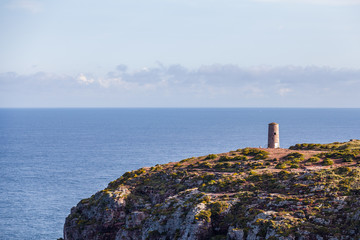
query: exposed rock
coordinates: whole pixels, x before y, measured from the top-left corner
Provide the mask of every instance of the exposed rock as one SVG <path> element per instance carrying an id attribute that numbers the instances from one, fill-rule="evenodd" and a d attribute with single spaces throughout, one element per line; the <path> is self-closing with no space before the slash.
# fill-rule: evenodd
<path id="1" fill-rule="evenodd" d="M 125 173 L 122 177 L 110 183 L 107 188 L 80 202 L 73 208 L 64 225 L 64 240 L 83 239 L 150 240 L 154 239 L 165 240 L 170 239 L 193 240 L 211 239 L 244 240 L 277 239 L 288 240 L 297 239 L 302 240 L 319 239 L 360 239 L 360 207 L 360 172 L 357 162 L 359 158 L 359 150 L 329 152 L 319 151 L 275 149 L 267 151 L 247 148 L 222 154 L 186 159 L 177 163 L 171 163 Z M 335 164 L 331 166 L 325 165 L 319 159 L 332 158 Z M 347 161 L 350 155 L 353 162 Z M 318 148 L 327 148 L 323 144 Z M 297 148 L 304 148 L 302 144 Z M 345 160 L 340 160 L 343 155 Z"/>
<path id="2" fill-rule="evenodd" d="M 233 227 L 229 227 L 228 233 L 227 234 L 227 238 L 225 239 L 230 240 L 243 240 L 244 238 L 244 230 L 242 229 L 237 229 Z"/>

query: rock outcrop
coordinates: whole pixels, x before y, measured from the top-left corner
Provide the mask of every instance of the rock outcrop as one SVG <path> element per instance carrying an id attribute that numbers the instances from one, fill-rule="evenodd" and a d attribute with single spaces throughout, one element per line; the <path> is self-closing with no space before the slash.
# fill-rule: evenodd
<path id="1" fill-rule="evenodd" d="M 217 155 L 213 154 L 202 157 L 186 159 L 179 162 L 166 164 L 125 173 L 122 177 L 110 183 L 107 188 L 80 202 L 73 208 L 64 225 L 64 240 L 83 239 L 137 239 L 181 239 L 185 240 L 206 239 L 248 240 L 263 239 L 360 239 L 360 180 L 359 149 L 338 149 L 326 150 L 325 147 L 316 151 L 306 150 L 302 145 L 300 150 L 274 149 L 261 150 L 248 148 Z"/>

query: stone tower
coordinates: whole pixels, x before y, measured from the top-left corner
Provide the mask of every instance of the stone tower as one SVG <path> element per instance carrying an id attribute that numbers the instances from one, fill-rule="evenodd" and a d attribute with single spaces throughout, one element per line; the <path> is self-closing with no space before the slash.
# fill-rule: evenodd
<path id="1" fill-rule="evenodd" d="M 279 124 L 273 122 L 269 124 L 268 131 L 268 148 L 280 148 L 279 133 Z"/>

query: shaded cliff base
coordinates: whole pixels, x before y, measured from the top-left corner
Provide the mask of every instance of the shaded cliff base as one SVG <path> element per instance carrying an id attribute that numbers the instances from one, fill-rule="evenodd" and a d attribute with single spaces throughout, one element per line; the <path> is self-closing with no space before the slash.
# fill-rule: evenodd
<path id="1" fill-rule="evenodd" d="M 298 144 L 288 149 L 267 149 L 247 148 L 220 154 L 211 154 L 206 156 L 189 158 L 181 161 L 128 172 L 118 179 L 110 183 L 107 188 L 80 202 L 73 208 L 64 225 L 64 239 L 71 239 L 235 239 L 358 239 L 360 235 L 360 149 L 360 140 L 344 143 L 320 144 Z"/>

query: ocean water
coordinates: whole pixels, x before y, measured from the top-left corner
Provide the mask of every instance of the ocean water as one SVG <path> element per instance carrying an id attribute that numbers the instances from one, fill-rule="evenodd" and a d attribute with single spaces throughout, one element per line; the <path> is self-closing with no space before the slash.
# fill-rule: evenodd
<path id="1" fill-rule="evenodd" d="M 96 192 L 106 187 L 107 183 L 119 177 L 125 172 L 143 167 L 175 161 L 194 156 L 225 152 L 240 148 L 266 146 L 268 123 L 275 121 L 280 124 L 280 145 L 286 148 L 294 144 L 304 142 L 325 143 L 360 138 L 360 109 L 260 109 L 255 109 L 0 109 L 0 239 L 56 239 L 62 237 L 62 229 L 66 217 L 79 200 L 89 197 Z"/>

